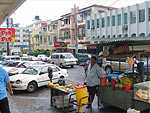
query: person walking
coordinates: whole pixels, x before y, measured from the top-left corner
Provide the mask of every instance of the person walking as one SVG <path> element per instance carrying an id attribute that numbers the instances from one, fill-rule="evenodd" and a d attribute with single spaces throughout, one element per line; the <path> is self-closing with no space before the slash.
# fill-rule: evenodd
<path id="1" fill-rule="evenodd" d="M 11 86 L 9 76 L 5 69 L 4 70 L 1 66 L 0 69 L 0 112 L 3 113 L 10 113 L 9 105 L 7 95 L 6 85 L 9 90 L 11 97 L 13 95 L 13 91 Z"/>
<path id="2" fill-rule="evenodd" d="M 48 67 L 48 77 L 50 78 L 50 82 L 52 82 L 53 74 L 52 75 L 53 71 L 51 67 Z"/>
<path id="3" fill-rule="evenodd" d="M 90 64 L 89 64 L 87 72 L 86 81 L 87 88 L 89 95 L 90 98 L 87 100 L 92 103 L 94 99 L 96 92 L 97 94 L 97 89 L 100 84 L 99 78 L 105 77 L 103 76 L 106 74 L 103 68 L 101 66 L 100 68 L 98 64 L 97 63 L 97 58 L 94 56 L 92 56 L 90 60 Z M 85 108 L 88 108 L 92 105 L 89 105 Z"/>

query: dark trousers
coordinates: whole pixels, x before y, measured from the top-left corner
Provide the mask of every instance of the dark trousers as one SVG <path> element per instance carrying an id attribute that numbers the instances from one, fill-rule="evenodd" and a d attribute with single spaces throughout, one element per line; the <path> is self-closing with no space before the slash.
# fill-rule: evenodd
<path id="1" fill-rule="evenodd" d="M 9 107 L 8 98 L 7 97 L 1 100 L 0 101 L 0 112 L 3 113 L 10 113 Z"/>
<path id="2" fill-rule="evenodd" d="M 95 95 L 96 93 L 97 95 L 97 90 L 98 86 L 91 86 L 93 87 L 87 86 L 88 91 L 89 95 L 88 101 L 92 103 L 94 99 Z"/>

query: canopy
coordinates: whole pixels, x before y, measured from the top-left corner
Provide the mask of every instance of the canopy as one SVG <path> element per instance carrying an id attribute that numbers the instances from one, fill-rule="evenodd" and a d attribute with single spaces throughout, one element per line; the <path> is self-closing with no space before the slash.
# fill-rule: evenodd
<path id="1" fill-rule="evenodd" d="M 111 57 L 118 58 L 125 57 L 138 56 L 136 57 L 143 56 L 150 56 L 150 47 L 149 49 L 150 44 L 150 40 L 146 39 L 147 38 L 139 39 L 133 39 L 130 38 L 126 39 L 111 39 L 107 40 L 109 39 L 102 40 L 98 43 L 97 44 L 93 44 L 85 45 L 89 47 L 91 46 L 95 46 L 97 48 L 103 47 L 103 51 L 99 53 L 99 56 L 102 57 Z M 144 46 L 148 46 L 147 48 Z"/>
<path id="2" fill-rule="evenodd" d="M 0 0 L 0 25 L 13 13 L 14 13 L 15 10 L 23 4 L 26 0 Z"/>

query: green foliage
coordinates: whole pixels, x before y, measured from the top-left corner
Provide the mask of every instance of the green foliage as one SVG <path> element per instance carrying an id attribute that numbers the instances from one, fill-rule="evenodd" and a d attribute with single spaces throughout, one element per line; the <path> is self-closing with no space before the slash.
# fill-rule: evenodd
<path id="1" fill-rule="evenodd" d="M 28 55 L 34 56 L 38 56 L 40 54 L 44 54 L 48 56 L 50 56 L 50 54 L 52 50 L 45 50 L 41 49 L 43 50 L 35 50 L 31 52 L 28 53 Z"/>

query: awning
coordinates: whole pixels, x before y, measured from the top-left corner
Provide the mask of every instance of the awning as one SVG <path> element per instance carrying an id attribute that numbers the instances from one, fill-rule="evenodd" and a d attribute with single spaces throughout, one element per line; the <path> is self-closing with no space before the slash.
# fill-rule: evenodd
<path id="1" fill-rule="evenodd" d="M 95 44 L 88 44 L 85 46 L 96 46 L 100 47 L 107 46 L 113 46 L 114 45 L 119 46 L 123 44 L 126 45 L 131 46 L 146 45 L 150 45 L 150 39 L 147 38 L 143 39 L 145 38 L 141 39 L 135 38 L 137 39 L 133 38 L 131 39 L 110 39 L 108 40 L 104 39 L 106 40 L 101 40 L 99 43 Z"/>
<path id="2" fill-rule="evenodd" d="M 26 0 L 0 0 L 0 25 L 13 13 L 14 13 L 16 9 L 20 7 Z"/>
<path id="3" fill-rule="evenodd" d="M 99 55 L 97 56 L 104 57 L 118 58 L 129 57 L 133 56 L 133 55 L 137 57 L 142 56 L 150 56 L 150 48 L 149 50 L 150 43 L 150 39 L 148 37 L 142 38 L 141 39 L 137 37 L 136 36 L 136 40 L 135 38 L 130 39 L 132 38 L 124 39 L 115 39 L 105 40 L 101 40 L 99 43 L 95 44 L 90 44 L 86 45 L 88 48 L 94 46 L 98 49 L 99 48 L 103 47 L 103 51 L 99 51 Z"/>
<path id="4" fill-rule="evenodd" d="M 35 34 L 34 37 L 38 38 L 40 36 L 37 34 Z"/>

